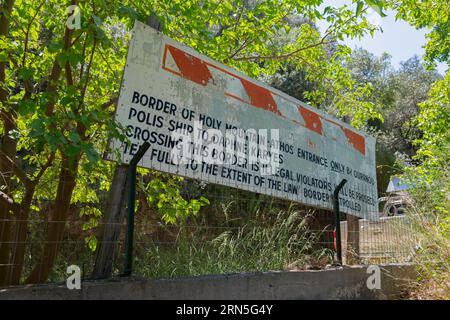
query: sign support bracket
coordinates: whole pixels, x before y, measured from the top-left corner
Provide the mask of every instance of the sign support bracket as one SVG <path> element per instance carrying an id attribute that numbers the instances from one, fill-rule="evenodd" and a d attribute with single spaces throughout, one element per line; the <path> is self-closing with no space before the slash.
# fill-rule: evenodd
<path id="1" fill-rule="evenodd" d="M 136 177 L 137 163 L 141 160 L 145 153 L 150 147 L 150 143 L 144 142 L 140 147 L 136 154 L 133 157 L 129 164 L 128 177 L 129 184 L 128 199 L 128 215 L 126 241 L 125 262 L 124 271 L 121 276 L 131 276 L 132 272 L 133 249 L 134 231 L 134 222 L 135 204 L 136 182 Z"/>
<path id="2" fill-rule="evenodd" d="M 343 187 L 347 182 L 347 180 L 343 179 L 335 189 L 333 193 L 333 210 L 335 215 L 335 219 L 336 245 L 337 261 L 339 265 L 342 265 L 342 250 L 341 239 L 340 218 L 339 197 L 339 193 Z"/>

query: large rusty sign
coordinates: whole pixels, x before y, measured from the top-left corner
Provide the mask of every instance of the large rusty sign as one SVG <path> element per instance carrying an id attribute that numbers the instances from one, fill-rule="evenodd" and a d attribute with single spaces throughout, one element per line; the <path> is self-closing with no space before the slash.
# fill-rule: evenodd
<path id="1" fill-rule="evenodd" d="M 137 21 L 133 30 L 115 118 L 126 130 L 127 140 L 112 140 L 111 147 L 119 152 L 110 153 L 110 158 L 128 163 L 143 142 L 149 141 L 150 147 L 139 164 L 140 166 L 196 179 L 209 183 L 224 185 L 298 202 L 311 206 L 328 209 L 332 208 L 331 196 L 336 185 L 344 178 L 349 180 L 340 195 L 341 211 L 363 218 L 371 218 L 377 214 L 377 190 L 375 164 L 375 139 L 345 123 L 275 89 L 211 59 Z"/>

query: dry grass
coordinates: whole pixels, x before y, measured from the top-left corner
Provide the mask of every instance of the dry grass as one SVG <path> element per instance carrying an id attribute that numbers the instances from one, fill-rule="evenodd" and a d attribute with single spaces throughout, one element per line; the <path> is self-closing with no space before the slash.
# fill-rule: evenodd
<path id="1" fill-rule="evenodd" d="M 409 213 L 410 218 L 414 223 L 415 229 L 421 239 L 421 246 L 414 258 L 414 263 L 416 263 L 419 276 L 417 280 L 417 284 L 411 289 L 410 296 L 413 299 L 437 299 L 450 300 L 450 218 L 440 215 L 423 214 L 424 211 L 416 207 L 412 207 Z"/>
<path id="2" fill-rule="evenodd" d="M 433 279 L 428 279 L 415 284 L 410 290 L 409 299 L 416 300 L 450 300 L 450 273 L 445 274 L 446 279 L 439 279 L 441 280 Z"/>

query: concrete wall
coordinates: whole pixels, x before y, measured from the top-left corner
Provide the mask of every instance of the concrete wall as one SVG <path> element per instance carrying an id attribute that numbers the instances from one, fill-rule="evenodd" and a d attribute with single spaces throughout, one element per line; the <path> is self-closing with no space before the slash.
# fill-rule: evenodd
<path id="1" fill-rule="evenodd" d="M 396 299 L 400 297 L 402 289 L 409 281 L 415 277 L 414 267 L 410 265 L 381 265 L 381 290 L 369 290 L 366 284 L 368 276 L 366 266 L 358 266 L 324 270 L 310 271 L 290 271 L 255 273 L 248 273 L 154 280 L 127 278 L 104 281 L 84 281 L 80 290 L 68 290 L 65 285 L 41 285 L 0 289 L 0 300 L 9 299 L 177 299 L 184 300 L 207 299 L 353 299 Z"/>

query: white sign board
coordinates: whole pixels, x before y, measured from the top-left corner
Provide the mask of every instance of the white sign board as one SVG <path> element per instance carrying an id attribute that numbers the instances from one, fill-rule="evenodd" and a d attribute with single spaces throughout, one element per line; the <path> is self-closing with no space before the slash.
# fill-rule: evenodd
<path id="1" fill-rule="evenodd" d="M 377 212 L 377 190 L 375 164 L 375 139 L 326 114 L 319 111 L 281 92 L 211 59 L 167 37 L 142 23 L 136 22 L 131 40 L 116 113 L 116 120 L 126 127 L 129 141 L 112 141 L 112 148 L 120 150 L 123 162 L 128 163 L 141 144 L 147 141 L 152 144 L 139 164 L 143 167 L 295 201 L 315 207 L 332 209 L 331 196 L 336 185 L 344 178 L 348 180 L 340 195 L 340 210 L 366 219 Z"/>

